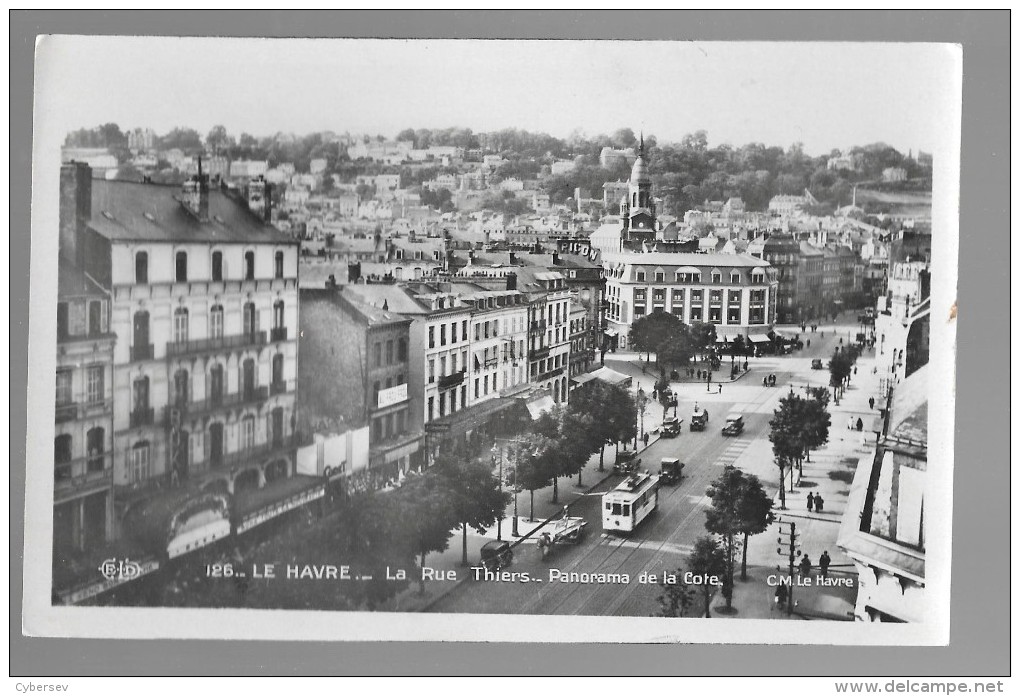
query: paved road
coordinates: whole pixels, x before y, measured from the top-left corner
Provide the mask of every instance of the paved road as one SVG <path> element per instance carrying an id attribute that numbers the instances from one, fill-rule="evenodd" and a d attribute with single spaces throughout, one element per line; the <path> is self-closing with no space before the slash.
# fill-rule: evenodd
<path id="1" fill-rule="evenodd" d="M 532 544 L 518 545 L 514 563 L 508 570 L 528 574 L 531 582 L 470 580 L 430 607 L 430 611 L 447 612 L 649 616 L 657 610 L 656 597 L 662 592 L 658 584 L 638 582 L 641 573 L 662 573 L 683 565 L 695 539 L 704 534 L 704 514 L 709 501 L 704 491 L 725 465 L 730 464 L 756 439 L 767 439 L 769 420 L 779 398 L 788 393 L 791 382 L 800 388 L 810 374 L 810 355 L 752 360 L 750 373 L 737 382 L 724 384 L 723 393 L 707 393 L 701 384 L 679 385 L 680 415 L 686 419 L 681 437 L 656 441 L 642 454 L 643 466 L 655 472 L 662 457 L 678 457 L 685 463 L 684 478 L 678 486 L 660 488 L 659 509 L 627 537 L 601 533 L 600 494 L 619 483 L 621 477 L 612 477 L 571 508 L 570 515 L 586 517 L 590 533 L 578 546 L 556 546 L 548 560 L 542 561 L 538 548 Z M 628 574 L 630 582 L 605 584 L 550 581 L 550 570 L 584 573 Z M 745 430 L 739 437 L 725 437 L 720 433 L 726 413 L 735 408 L 745 414 Z M 704 432 L 688 431 L 689 413 L 696 401 L 710 412 L 710 424 Z M 763 375 L 777 374 L 778 387 L 766 388 L 761 383 Z M 823 376 L 816 372 L 820 384 Z"/>

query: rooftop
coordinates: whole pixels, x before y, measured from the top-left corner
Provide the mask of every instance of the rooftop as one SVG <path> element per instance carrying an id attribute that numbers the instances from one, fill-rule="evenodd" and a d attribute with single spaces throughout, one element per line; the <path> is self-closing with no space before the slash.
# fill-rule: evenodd
<path id="1" fill-rule="evenodd" d="M 192 242 L 297 244 L 298 241 L 264 223 L 242 203 L 227 196 L 215 188 L 210 187 L 208 220 L 202 222 L 176 199 L 181 195 L 181 187 L 120 181 L 95 180 L 92 185 L 92 216 L 89 226 L 110 241 L 169 241 L 181 243 Z"/>

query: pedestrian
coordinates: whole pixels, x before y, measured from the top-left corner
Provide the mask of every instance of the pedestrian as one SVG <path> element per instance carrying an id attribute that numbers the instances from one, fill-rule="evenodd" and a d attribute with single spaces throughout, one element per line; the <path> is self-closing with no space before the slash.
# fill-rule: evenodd
<path id="1" fill-rule="evenodd" d="M 826 549 L 822 554 L 819 560 L 820 573 L 823 578 L 827 577 L 827 573 L 831 560 Z"/>
<path id="2" fill-rule="evenodd" d="M 767 387 L 769 386 L 768 381 L 768 377 L 766 376 L 767 377 L 763 377 L 763 386 Z"/>
<path id="3" fill-rule="evenodd" d="M 801 577 L 806 578 L 810 576 L 812 565 L 809 556 L 805 554 L 802 559 L 799 565 Z"/>
<path id="4" fill-rule="evenodd" d="M 811 340 L 809 339 L 807 339 L 806 344 L 807 347 L 810 347 L 811 343 Z"/>
<path id="5" fill-rule="evenodd" d="M 722 392 L 722 386 L 721 382 L 718 386 L 718 393 L 721 394 Z"/>
<path id="6" fill-rule="evenodd" d="M 745 372 L 748 371 L 748 362 L 746 359 L 743 364 L 743 369 Z"/>
<path id="7" fill-rule="evenodd" d="M 854 424 L 852 416 L 851 416 L 849 417 L 848 418 L 848 422 L 847 426 L 848 430 L 853 430 L 854 426 Z"/>
<path id="8" fill-rule="evenodd" d="M 699 369 L 697 372 L 697 379 L 699 379 L 699 381 L 702 377 L 702 371 Z"/>
<path id="9" fill-rule="evenodd" d="M 644 432 L 643 437 L 644 445 L 647 447 L 649 439 L 649 432 Z"/>
<path id="10" fill-rule="evenodd" d="M 786 602 L 788 597 L 788 590 L 785 584 L 780 583 L 777 587 L 775 593 L 774 604 L 780 609 L 785 609 Z"/>
<path id="11" fill-rule="evenodd" d="M 820 494 L 815 494 L 815 504 L 816 512 L 820 513 L 823 512 L 824 504 L 824 500 Z"/>
<path id="12" fill-rule="evenodd" d="M 813 509 L 814 503 L 814 497 L 813 493 L 809 492 L 807 499 L 807 509 L 810 513 Z"/>
<path id="13" fill-rule="evenodd" d="M 855 366 L 853 372 L 854 376 L 856 376 L 857 372 L 857 366 Z"/>
<path id="14" fill-rule="evenodd" d="M 861 418 L 859 417 L 856 422 L 856 428 L 858 432 L 862 432 L 863 430 L 863 422 Z"/>
<path id="15" fill-rule="evenodd" d="M 874 397 L 870 397 L 869 400 L 869 409 L 873 409 L 874 407 L 875 400 Z"/>

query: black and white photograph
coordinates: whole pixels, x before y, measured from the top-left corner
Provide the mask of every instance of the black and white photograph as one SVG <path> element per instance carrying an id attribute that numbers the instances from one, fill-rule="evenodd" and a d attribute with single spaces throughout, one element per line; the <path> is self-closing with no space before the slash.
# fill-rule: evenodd
<path id="1" fill-rule="evenodd" d="M 464 640 L 945 645 L 949 639 L 962 55 L 958 45 L 925 43 L 235 38 L 50 35 L 36 42 L 28 459 L 24 630 L 42 636 L 354 640 Z"/>

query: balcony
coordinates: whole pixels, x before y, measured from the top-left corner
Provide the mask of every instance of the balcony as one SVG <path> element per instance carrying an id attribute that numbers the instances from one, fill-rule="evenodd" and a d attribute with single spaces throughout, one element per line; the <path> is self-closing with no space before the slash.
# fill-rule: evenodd
<path id="1" fill-rule="evenodd" d="M 180 404 L 171 404 L 163 408 L 161 421 L 166 428 L 171 426 L 171 415 L 175 409 L 180 411 L 183 417 L 191 418 L 207 414 L 223 408 L 236 407 L 265 402 L 269 396 L 269 387 L 262 386 L 240 392 L 211 397 L 206 399 L 192 401 Z"/>
<path id="2" fill-rule="evenodd" d="M 140 427 L 146 425 L 152 425 L 154 421 L 154 408 L 149 407 L 147 408 L 136 408 L 130 412 L 129 423 L 129 427 L 132 428 Z"/>
<path id="3" fill-rule="evenodd" d="M 550 353 L 551 347 L 547 346 L 530 350 L 530 360 L 538 360 L 546 358 Z"/>
<path id="4" fill-rule="evenodd" d="M 61 423 L 78 419 L 107 414 L 112 406 L 112 400 L 106 399 L 78 402 L 69 402 L 55 405 L 55 423 Z"/>
<path id="5" fill-rule="evenodd" d="M 154 349 L 152 344 L 143 344 L 139 345 L 134 345 L 130 347 L 130 361 L 135 362 L 147 360 L 152 360 L 154 355 Z"/>
<path id="6" fill-rule="evenodd" d="M 279 381 L 277 382 L 271 382 L 269 389 L 270 395 L 286 394 L 293 391 L 294 387 L 293 384 L 286 381 Z"/>
<path id="7" fill-rule="evenodd" d="M 464 379 L 465 371 L 461 369 L 461 371 L 453 373 L 449 375 L 442 376 L 438 378 L 438 389 L 443 390 L 458 386 L 463 383 Z"/>
<path id="8" fill-rule="evenodd" d="M 111 463 L 112 451 L 100 454 L 83 457 L 65 462 L 56 463 L 54 471 L 55 477 L 55 494 L 77 493 L 88 490 L 94 490 L 109 486 L 112 482 L 112 468 Z"/>
<path id="9" fill-rule="evenodd" d="M 222 468 L 234 469 L 257 460 L 265 458 L 276 452 L 282 452 L 294 446 L 294 437 L 283 436 L 265 443 L 256 444 L 250 447 L 234 452 L 226 453 L 217 461 L 210 459 L 209 464 L 211 471 Z"/>
<path id="10" fill-rule="evenodd" d="M 61 423 L 74 420 L 78 417 L 78 405 L 74 403 L 55 404 L 55 423 Z"/>
<path id="11" fill-rule="evenodd" d="M 545 320 L 540 321 L 532 321 L 530 325 L 530 331 L 535 332 L 546 331 L 547 325 Z"/>
<path id="12" fill-rule="evenodd" d="M 270 342 L 277 342 L 286 341 L 288 336 L 288 332 L 287 327 L 283 326 L 284 327 L 276 327 L 271 329 L 270 336 Z"/>
<path id="13" fill-rule="evenodd" d="M 261 346 L 266 344 L 266 332 L 262 331 L 230 336 L 172 342 L 167 342 L 167 359 L 211 352 L 216 352 L 253 346 Z"/>

